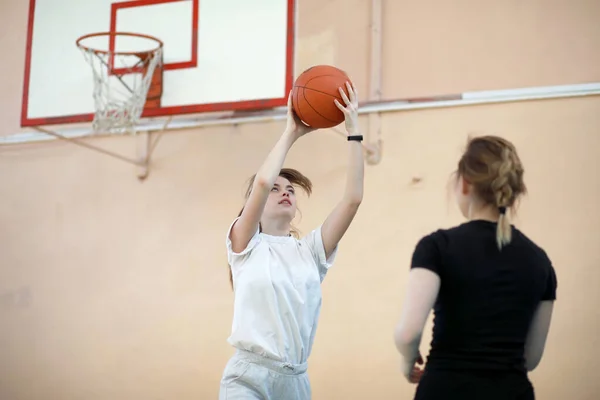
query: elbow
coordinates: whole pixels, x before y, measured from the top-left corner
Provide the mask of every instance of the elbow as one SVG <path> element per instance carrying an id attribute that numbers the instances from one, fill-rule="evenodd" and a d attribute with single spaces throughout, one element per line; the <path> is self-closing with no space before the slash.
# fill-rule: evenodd
<path id="1" fill-rule="evenodd" d="M 525 367 L 528 372 L 530 372 L 537 368 L 541 361 L 544 353 L 544 349 L 545 341 L 538 340 L 537 341 L 530 339 L 526 344 L 524 354 Z"/>
<path id="2" fill-rule="evenodd" d="M 253 186 L 255 189 L 264 190 L 270 190 L 272 185 L 272 183 L 268 180 L 262 177 L 257 176 L 255 179 Z"/>
<path id="3" fill-rule="evenodd" d="M 361 195 L 350 195 L 346 196 L 345 201 L 345 202 L 350 209 L 352 209 L 357 210 L 360 206 L 362 202 L 363 198 L 361 193 Z"/>
<path id="4" fill-rule="evenodd" d="M 526 358 L 525 361 L 525 367 L 527 371 L 527 372 L 531 372 L 537 368 L 541 360 L 540 358 L 533 358 L 535 359 Z"/>
<path id="5" fill-rule="evenodd" d="M 421 334 L 401 327 L 396 327 L 394 334 L 394 339 L 396 347 L 402 354 L 406 354 L 408 349 L 409 350 L 416 345 L 420 340 Z"/>
<path id="6" fill-rule="evenodd" d="M 535 370 L 538 364 L 531 364 L 526 362 L 525 366 L 527 371 L 527 372 L 531 372 Z"/>

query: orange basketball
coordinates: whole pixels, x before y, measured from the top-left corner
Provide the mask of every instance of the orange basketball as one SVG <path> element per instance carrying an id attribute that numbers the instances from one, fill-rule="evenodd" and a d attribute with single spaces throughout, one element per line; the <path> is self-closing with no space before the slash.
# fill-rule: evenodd
<path id="1" fill-rule="evenodd" d="M 344 114 L 337 107 L 334 102 L 336 98 L 343 106 L 345 104 L 338 90 L 341 87 L 348 96 L 346 82 L 352 83 L 345 72 L 335 67 L 327 65 L 318 65 L 310 68 L 302 73 L 295 81 L 292 92 L 292 105 L 294 110 L 300 119 L 308 126 L 319 129 L 324 128 L 329 128 L 337 125 L 344 121 Z"/>

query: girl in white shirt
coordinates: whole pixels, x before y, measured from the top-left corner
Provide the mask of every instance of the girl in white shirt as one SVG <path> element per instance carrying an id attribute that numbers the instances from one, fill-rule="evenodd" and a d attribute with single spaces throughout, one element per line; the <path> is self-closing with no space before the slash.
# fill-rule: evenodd
<path id="1" fill-rule="evenodd" d="M 228 260 L 235 294 L 232 332 L 228 340 L 237 350 L 226 366 L 221 382 L 220 400 L 249 399 L 270 399 L 307 400 L 312 397 L 306 364 L 311 351 L 319 317 L 322 299 L 321 283 L 334 261 L 338 244 L 355 216 L 363 197 L 364 162 L 358 123 L 356 90 L 349 84 L 345 84 L 348 95 L 340 88 L 345 105 L 334 100 L 335 104 L 344 114 L 349 144 L 349 168 L 346 187 L 343 197 L 321 226 L 299 239 L 290 225 L 297 211 L 295 191 L 298 186 L 310 194 L 312 187 L 310 180 L 297 171 L 282 168 L 287 153 L 296 140 L 313 130 L 302 123 L 292 109 L 290 93 L 286 129 L 252 180 L 243 210 L 231 225 L 226 238 Z"/>

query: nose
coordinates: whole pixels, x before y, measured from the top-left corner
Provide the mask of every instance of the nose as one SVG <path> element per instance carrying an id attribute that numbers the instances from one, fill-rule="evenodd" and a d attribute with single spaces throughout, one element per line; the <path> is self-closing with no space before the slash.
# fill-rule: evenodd
<path id="1" fill-rule="evenodd" d="M 289 197 L 289 193 L 287 192 L 283 192 L 283 196 L 288 197 Z"/>

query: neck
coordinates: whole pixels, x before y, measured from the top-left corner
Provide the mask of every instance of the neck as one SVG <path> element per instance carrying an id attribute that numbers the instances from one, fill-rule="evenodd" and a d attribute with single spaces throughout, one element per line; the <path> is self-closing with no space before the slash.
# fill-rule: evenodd
<path id="1" fill-rule="evenodd" d="M 499 212 L 497 208 L 489 205 L 483 206 L 478 206 L 475 204 L 473 204 L 470 214 L 468 217 L 469 220 L 484 220 L 493 222 L 497 222 L 499 218 Z"/>
<path id="2" fill-rule="evenodd" d="M 261 221 L 262 232 L 268 235 L 275 236 L 289 236 L 291 228 L 289 221 L 277 220 L 268 220 L 266 221 Z"/>

